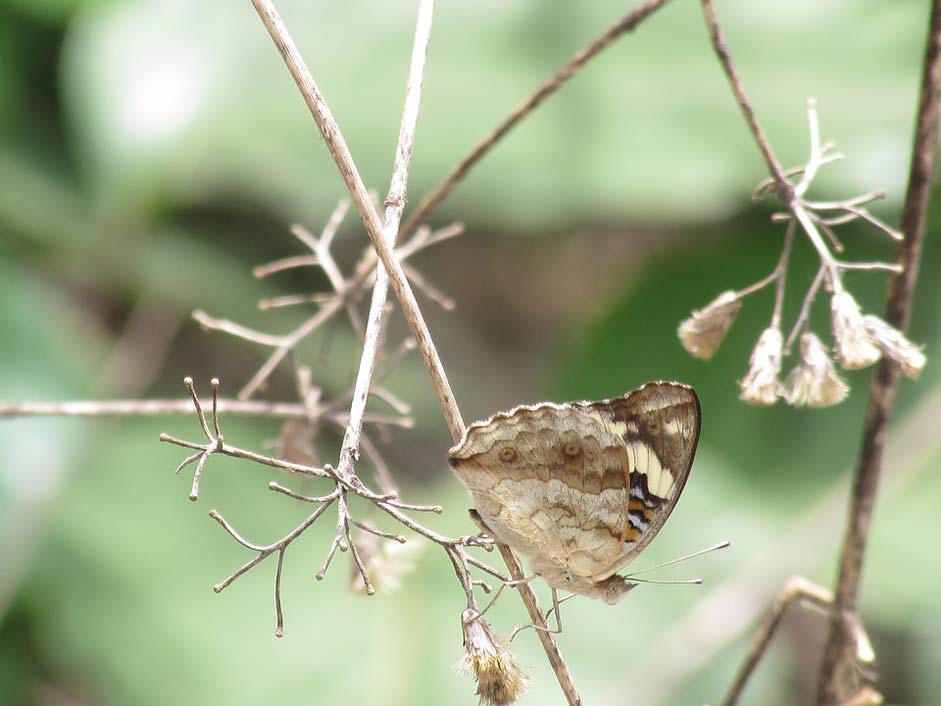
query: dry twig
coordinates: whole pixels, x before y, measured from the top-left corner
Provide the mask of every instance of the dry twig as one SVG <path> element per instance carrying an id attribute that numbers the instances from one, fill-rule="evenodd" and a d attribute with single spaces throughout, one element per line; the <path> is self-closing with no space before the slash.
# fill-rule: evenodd
<path id="1" fill-rule="evenodd" d="M 871 381 L 869 400 L 848 514 L 846 530 L 840 555 L 840 567 L 835 592 L 834 606 L 821 669 L 817 701 L 822 706 L 834 706 L 852 695 L 846 677 L 852 662 L 852 637 L 846 629 L 847 618 L 857 614 L 857 602 L 863 562 L 883 460 L 885 440 L 899 376 L 899 366 L 892 360 L 883 359 Z M 887 299 L 885 319 L 893 326 L 904 332 L 909 322 L 924 235 L 941 118 L 941 0 L 933 0 L 923 63 L 921 84 L 907 190 L 903 205 L 900 230 L 906 237 L 899 247 L 897 261 L 902 270 L 892 278 Z"/>

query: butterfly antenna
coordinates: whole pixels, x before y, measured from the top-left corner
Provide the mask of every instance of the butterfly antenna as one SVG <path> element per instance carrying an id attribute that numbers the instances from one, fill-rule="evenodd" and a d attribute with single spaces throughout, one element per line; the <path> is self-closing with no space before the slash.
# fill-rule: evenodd
<path id="1" fill-rule="evenodd" d="M 627 579 L 633 581 L 635 576 L 691 559 L 730 546 L 730 541 L 726 540 L 715 545 L 681 557 L 671 560 L 643 569 L 638 570 L 625 575 Z M 701 583 L 701 581 L 694 580 L 693 583 Z M 653 581 L 641 581 L 643 582 L 654 583 Z M 664 583 L 659 581 L 656 583 Z"/>
<path id="2" fill-rule="evenodd" d="M 703 583 L 702 578 L 696 578 L 684 580 L 668 580 L 646 579 L 638 579 L 631 576 L 624 577 L 628 582 L 633 583 L 658 584 L 661 585 L 698 585 Z"/>

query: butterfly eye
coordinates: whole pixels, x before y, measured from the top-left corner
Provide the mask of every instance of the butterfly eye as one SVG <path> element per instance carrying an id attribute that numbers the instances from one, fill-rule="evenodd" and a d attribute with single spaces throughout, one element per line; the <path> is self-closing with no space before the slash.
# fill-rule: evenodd
<path id="1" fill-rule="evenodd" d="M 499 460 L 504 463 L 513 463 L 517 458 L 517 450 L 511 446 L 505 446 L 499 450 L 498 455 Z"/>

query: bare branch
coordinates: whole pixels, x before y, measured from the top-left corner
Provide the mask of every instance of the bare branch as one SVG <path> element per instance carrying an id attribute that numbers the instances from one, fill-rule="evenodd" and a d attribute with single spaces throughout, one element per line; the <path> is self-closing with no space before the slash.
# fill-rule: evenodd
<path id="1" fill-rule="evenodd" d="M 406 95 L 391 182 L 386 201 L 385 221 L 381 240 L 390 246 L 394 246 L 406 200 L 408 177 L 417 124 L 423 77 L 434 7 L 434 0 L 424 0 L 420 3 L 409 74 L 406 89 Z M 377 358 L 381 348 L 384 330 L 384 316 L 389 285 L 389 278 L 383 265 L 377 265 L 365 338 L 351 403 L 349 417 L 341 449 L 338 470 L 341 476 L 354 475 L 354 462 L 359 456 L 360 437 Z M 363 579 L 369 593 L 371 587 L 364 571 Z"/>
<path id="2" fill-rule="evenodd" d="M 515 108 L 512 113 L 487 135 L 458 163 L 438 186 L 425 196 L 403 225 L 399 237 L 403 238 L 417 229 L 481 159 L 522 120 L 556 92 L 588 62 L 622 35 L 633 30 L 646 18 L 665 4 L 669 0 L 647 0 L 634 8 L 598 37 L 578 52 L 551 78 L 547 81 L 532 95 Z"/>
<path id="3" fill-rule="evenodd" d="M 282 56 L 304 99 L 345 182 L 372 244 L 389 275 L 390 282 L 417 343 L 453 437 L 458 438 L 463 434 L 463 421 L 445 372 L 408 281 L 388 242 L 384 238 L 383 227 L 335 119 L 283 22 L 270 0 L 251 0 L 254 6 Z"/>
<path id="4" fill-rule="evenodd" d="M 298 255 L 285 258 L 261 265 L 255 267 L 252 271 L 254 277 L 259 278 L 263 278 L 275 273 L 306 266 L 319 266 L 320 263 L 317 257 L 313 255 Z"/>
<path id="5" fill-rule="evenodd" d="M 712 0 L 701 0 L 702 8 L 713 47 L 725 72 L 737 101 L 755 141 L 759 148 L 774 181 L 774 190 L 784 204 L 790 204 L 794 197 L 794 189 L 772 149 L 765 133 L 758 120 L 745 91 L 726 44 Z"/>
<path id="6" fill-rule="evenodd" d="M 788 607 L 796 600 L 807 600 L 822 608 L 828 610 L 832 601 L 832 593 L 800 576 L 794 576 L 787 583 L 775 600 L 758 631 L 752 645 L 723 702 L 723 706 L 733 706 L 737 704 L 743 690 L 760 660 L 764 655 Z"/>
<path id="7" fill-rule="evenodd" d="M 846 667 L 852 660 L 852 642 L 843 616 L 855 616 L 862 568 L 883 461 L 885 439 L 898 381 L 898 364 L 884 357 L 871 381 L 869 400 L 842 548 L 834 603 L 818 686 L 817 703 L 823 706 L 836 706 L 847 696 L 843 679 Z M 887 301 L 885 320 L 900 331 L 906 330 L 910 316 L 924 235 L 941 118 L 941 0 L 933 0 L 923 63 L 921 85 L 907 190 L 903 205 L 900 229 L 906 236 L 899 248 L 897 262 L 904 269 L 892 278 Z"/>

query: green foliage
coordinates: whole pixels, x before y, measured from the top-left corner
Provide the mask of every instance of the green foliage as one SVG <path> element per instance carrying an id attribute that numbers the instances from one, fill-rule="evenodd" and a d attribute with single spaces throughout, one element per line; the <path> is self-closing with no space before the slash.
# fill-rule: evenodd
<path id="1" fill-rule="evenodd" d="M 265 354 L 187 323 L 192 308 L 275 332 L 290 330 L 305 312 L 257 312 L 259 298 L 327 286 L 307 272 L 258 281 L 248 275 L 254 264 L 299 252 L 283 224 L 299 220 L 315 230 L 343 192 L 320 137 L 249 3 L 226 0 L 1 0 L 0 19 L 0 399 L 88 397 L 132 307 L 148 298 L 181 327 L 172 352 L 147 395 L 178 396 L 180 376 L 221 374 L 230 395 Z M 548 398 L 610 397 L 651 378 L 678 378 L 699 389 L 706 416 L 695 473 L 676 512 L 641 563 L 645 566 L 729 537 L 734 547 L 669 574 L 705 576 L 704 588 L 643 587 L 617 608 L 579 600 L 566 605 L 562 648 L 589 703 L 655 694 L 664 703 L 718 700 L 741 656 L 743 640 L 704 660 L 692 679 L 670 692 L 670 664 L 688 653 L 665 652 L 672 628 L 703 605 L 700 599 L 776 547 L 853 462 L 870 373 L 853 373 L 851 400 L 834 410 L 753 409 L 738 402 L 736 384 L 771 310 L 770 292 L 750 298 L 713 362 L 687 357 L 676 340 L 676 324 L 721 291 L 748 285 L 774 267 L 783 234 L 763 210 L 742 211 L 762 166 L 707 44 L 696 4 L 676 2 L 606 52 L 507 138 L 457 190 L 433 222 L 464 219 L 470 238 L 519 236 L 520 250 L 573 247 L 545 234 L 647 221 L 672 240 L 651 258 L 626 233 L 624 251 L 642 262 L 608 300 L 588 303 L 575 330 L 546 332 L 560 345 L 543 349 Z M 445 557 L 429 548 L 403 591 L 364 600 L 347 592 L 345 555 L 321 584 L 312 581 L 332 531 L 329 520 L 288 551 L 285 567 L 286 636 L 274 639 L 273 559 L 216 596 L 209 587 L 250 557 L 206 516 L 216 506 L 249 537 L 267 542 L 301 521 L 303 508 L 264 489 L 275 473 L 221 458 L 210 461 L 199 505 L 187 503 L 188 479 L 171 476 L 181 450 L 157 444 L 159 431 L 195 438 L 195 419 L 154 422 L 23 420 L 0 423 L 0 703 L 33 704 L 60 690 L 99 704 L 292 703 L 474 704 L 473 685 L 450 669 L 460 656 L 460 595 Z M 885 187 L 889 222 L 902 194 L 925 7 L 916 3 L 777 3 L 766 0 L 719 7 L 748 89 L 784 163 L 805 159 L 804 100 L 817 96 L 824 135 L 847 153 L 847 162 L 824 168 L 817 195 L 828 198 Z M 476 141 L 574 52 L 626 10 L 613 0 L 556 7 L 495 1 L 441 4 L 437 10 L 410 191 L 414 205 Z M 868 556 L 865 608 L 879 653 L 893 655 L 900 644 L 913 658 L 887 673 L 901 679 L 898 700 L 937 703 L 940 616 L 930 588 L 938 583 L 937 430 L 927 429 L 901 469 L 890 468 Z M 278 4 L 319 81 L 370 187 L 385 188 L 398 124 L 415 8 L 397 3 L 316 3 L 287 0 Z M 388 384 L 415 405 L 420 443 L 401 463 L 407 499 L 442 501 L 449 511 L 434 525 L 444 533 L 467 533 L 466 496 L 445 472 L 441 421 L 420 367 L 412 360 Z M 930 227 L 911 338 L 929 345 L 929 364 L 920 384 L 903 383 L 897 410 L 903 427 L 938 388 L 940 294 L 937 216 Z M 772 586 L 800 571 L 829 584 L 844 507 L 834 505 L 831 530 L 795 561 L 773 566 Z M 748 691 L 752 703 L 788 704 L 792 649 L 781 647 Z M 523 634 L 513 648 L 536 681 L 525 703 L 556 703 L 559 695 L 534 636 Z M 478 406 L 504 393 L 472 352 L 457 371 Z M 274 425 L 224 418 L 226 439 L 254 449 L 278 433 Z M 811 253 L 797 249 L 785 312 L 792 319 L 816 266 Z M 863 272 L 846 280 L 867 310 L 880 314 L 885 277 Z M 861 227 L 844 236 L 854 259 L 886 259 L 891 246 Z M 355 260 L 364 242 L 352 215 L 340 238 L 343 265 Z M 523 615 L 511 595 L 495 608 L 493 623 L 505 634 Z M 315 380 L 329 392 L 346 388 L 347 372 L 316 365 Z M 339 328 L 330 343 L 334 358 L 353 361 L 356 340 Z M 300 351 L 304 361 L 316 360 L 324 342 L 317 338 Z M 827 330 L 826 302 L 820 299 L 813 327 Z M 493 360 L 524 355 L 508 344 Z M 449 261 L 442 283 L 464 263 Z M 484 289 L 495 273 L 475 273 Z M 292 391 L 286 374 L 273 387 Z"/>

